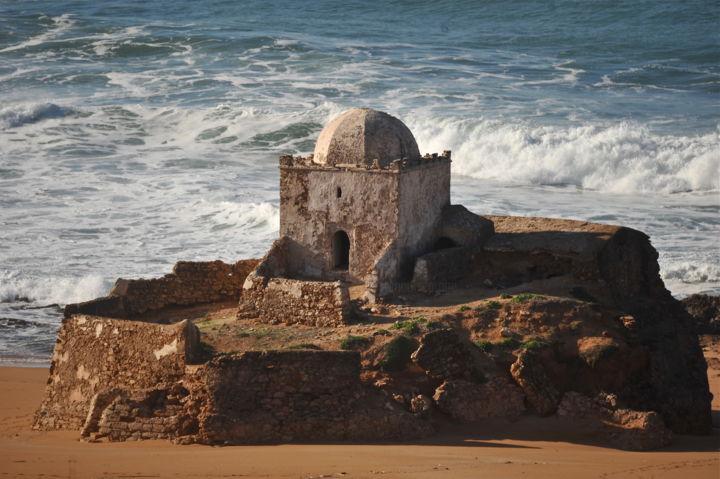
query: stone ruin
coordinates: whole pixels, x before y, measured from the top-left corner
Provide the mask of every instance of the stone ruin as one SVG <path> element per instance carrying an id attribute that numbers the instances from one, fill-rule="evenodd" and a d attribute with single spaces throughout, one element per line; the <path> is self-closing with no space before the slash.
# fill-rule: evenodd
<path id="1" fill-rule="evenodd" d="M 479 248 L 493 233 L 492 222 L 450 203 L 450 151 L 421 156 L 412 133 L 401 121 L 385 113 L 367 109 L 352 109 L 330 122 L 321 132 L 313 155 L 307 158 L 287 156 L 280 157 L 280 236 L 243 285 L 239 315 L 318 325 L 347 323 L 350 318 L 349 285 L 362 285 L 364 299 L 373 302 L 390 297 L 399 289 L 427 289 L 432 281 L 447 281 L 443 274 L 462 264 L 463 248 Z"/>
<path id="2" fill-rule="evenodd" d="M 119 280 L 107 297 L 67 306 L 54 351 L 45 396 L 35 418 L 36 429 L 76 429 L 85 440 L 169 439 L 181 443 L 232 444 L 304 440 L 399 440 L 431 434 L 437 419 L 471 422 L 487 417 L 514 417 L 525 412 L 570 417 L 611 436 L 625 449 L 652 449 L 667 444 L 671 432 L 706 433 L 710 427 L 710 400 L 705 363 L 691 321 L 660 280 L 656 253 L 645 234 L 627 228 L 566 220 L 489 216 L 481 217 L 450 201 L 450 152 L 421 156 L 411 132 L 397 118 L 369 109 L 353 109 L 330 122 L 321 133 L 313 156 L 280 158 L 280 236 L 262 259 L 235 262 L 179 262 L 169 275 L 157 279 Z M 237 320 L 331 328 L 364 323 L 368 306 L 393 303 L 401 294 L 423 299 L 445 288 L 483 288 L 500 292 L 525 283 L 564 289 L 561 299 L 531 306 L 510 301 L 490 307 L 471 311 L 472 322 L 461 311 L 418 339 L 381 330 L 370 341 L 379 345 L 369 352 L 326 350 L 251 350 L 211 356 L 203 349 L 198 328 L 189 320 L 161 324 L 161 312 L 207 303 L 237 304 Z M 495 328 L 511 343 L 523 335 L 504 326 L 504 321 L 516 321 L 529 332 L 565 335 L 563 341 L 545 349 L 489 354 L 467 339 L 481 328 Z M 396 339 L 403 339 L 404 355 L 396 371 L 372 359 L 387 352 Z"/>

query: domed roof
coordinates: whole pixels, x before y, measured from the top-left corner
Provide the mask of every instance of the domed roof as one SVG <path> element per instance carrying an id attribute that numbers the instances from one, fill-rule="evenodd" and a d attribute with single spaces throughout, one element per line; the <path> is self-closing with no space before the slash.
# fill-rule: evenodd
<path id="1" fill-rule="evenodd" d="M 343 165 L 356 165 L 360 166 L 371 165 L 376 158 L 382 167 L 388 167 L 392 161 L 403 158 L 416 159 L 420 157 L 418 146 L 410 130 L 398 119 L 386 113 L 366 108 L 354 108 L 344 113 L 327 124 L 320 134 L 314 151 L 313 162 L 320 164 Z"/>

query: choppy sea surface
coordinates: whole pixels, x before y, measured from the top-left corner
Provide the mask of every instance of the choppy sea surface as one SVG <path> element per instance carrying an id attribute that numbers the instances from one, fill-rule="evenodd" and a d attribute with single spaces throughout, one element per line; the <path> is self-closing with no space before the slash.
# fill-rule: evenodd
<path id="1" fill-rule="evenodd" d="M 106 294 L 116 278 L 154 277 L 167 273 L 176 260 L 234 260 L 261 255 L 278 233 L 278 154 L 309 154 L 324 123 L 346 109 L 359 106 L 381 109 L 401 118 L 412 129 L 423 153 L 453 149 L 453 200 L 478 213 L 560 217 L 624 225 L 646 231 L 659 252 L 663 280 L 677 298 L 696 292 L 720 293 L 720 3 L 713 1 L 405 1 L 328 2 L 185 0 L 136 2 L 55 0 L 0 2 L 0 363 L 48 364 L 60 318 L 57 308 L 45 306 L 86 300 Z"/>

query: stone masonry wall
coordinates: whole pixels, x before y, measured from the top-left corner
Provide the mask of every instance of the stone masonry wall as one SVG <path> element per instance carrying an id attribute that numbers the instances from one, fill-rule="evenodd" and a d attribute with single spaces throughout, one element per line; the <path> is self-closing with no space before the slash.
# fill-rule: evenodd
<path id="1" fill-rule="evenodd" d="M 162 325 L 81 315 L 77 315 L 63 320 L 54 351 L 44 398 L 35 418 L 35 429 L 80 429 L 83 425 L 95 396 L 116 389 L 131 389 L 152 388 L 173 383 L 185 374 L 185 365 L 198 353 L 199 332 L 193 324 L 186 320 L 174 325 Z"/>
<path id="2" fill-rule="evenodd" d="M 200 408 L 198 442 L 213 444 L 305 440 L 352 440 L 418 437 L 430 432 L 430 426 L 404 410 L 393 401 L 389 401 L 379 392 L 364 388 L 359 381 L 360 361 L 358 353 L 341 351 L 270 351 L 266 352 L 248 352 L 238 355 L 216 358 L 197 371 L 195 379 L 197 387 L 191 394 L 204 402 Z"/>
<path id="3" fill-rule="evenodd" d="M 109 296 L 82 303 L 67 305 L 65 309 L 66 318 L 74 314 L 89 314 L 109 317 L 124 318 L 150 311 L 158 310 L 167 306 L 188 305 L 234 299 L 238 298 L 246 277 L 257 265 L 259 259 L 240 260 L 234 264 L 226 264 L 221 261 L 199 262 L 180 261 L 173 268 L 173 272 L 160 278 L 127 280 L 118 278 Z"/>
<path id="4" fill-rule="evenodd" d="M 314 326 L 336 326 L 348 323 L 350 316 L 350 305 L 348 287 L 341 281 L 329 282 L 309 281 L 281 278 L 268 278 L 251 273 L 248 277 L 239 304 L 238 317 L 256 317 L 266 321 L 278 321 L 290 324 L 302 324 Z"/>

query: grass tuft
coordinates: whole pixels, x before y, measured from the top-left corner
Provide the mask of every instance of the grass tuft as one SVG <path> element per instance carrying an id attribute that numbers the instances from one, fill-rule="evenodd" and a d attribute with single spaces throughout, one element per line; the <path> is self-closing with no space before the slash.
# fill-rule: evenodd
<path id="1" fill-rule="evenodd" d="M 543 300 L 548 299 L 544 296 L 535 294 L 527 293 L 523 293 L 513 297 L 511 301 L 514 303 L 518 303 L 525 302 L 531 300 Z"/>
<path id="2" fill-rule="evenodd" d="M 345 338 L 341 339 L 340 344 L 340 348 L 343 350 L 352 350 L 356 348 L 365 346 L 371 342 L 371 338 L 366 336 L 357 336 L 349 335 Z"/>

